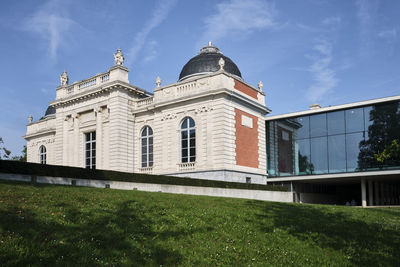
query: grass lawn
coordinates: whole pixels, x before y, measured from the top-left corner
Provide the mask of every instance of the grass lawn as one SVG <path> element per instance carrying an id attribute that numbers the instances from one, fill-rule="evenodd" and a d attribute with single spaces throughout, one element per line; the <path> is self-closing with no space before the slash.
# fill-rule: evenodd
<path id="1" fill-rule="evenodd" d="M 145 265 L 218 266 L 393 266 L 400 264 L 400 209 L 362 209 L 353 207 L 289 204 L 237 199 L 180 195 L 117 190 L 45 185 L 35 186 L 19 183 L 0 182 L 0 266 L 54 265 L 67 266 L 75 265 L 92 266 L 141 266 Z"/>

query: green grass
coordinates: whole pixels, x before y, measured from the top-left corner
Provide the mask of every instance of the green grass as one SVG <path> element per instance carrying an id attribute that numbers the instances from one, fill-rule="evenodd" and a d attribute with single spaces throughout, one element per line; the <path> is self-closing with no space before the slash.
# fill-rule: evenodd
<path id="1" fill-rule="evenodd" d="M 33 186 L 28 184 L 0 182 L 0 266 L 56 266 L 124 266 L 168 266 L 172 265 L 189 266 L 371 266 L 394 266 L 399 264 L 400 254 L 400 209 L 365 209 L 350 207 L 288 204 L 225 198 L 190 196 L 159 193 L 45 185 Z"/>

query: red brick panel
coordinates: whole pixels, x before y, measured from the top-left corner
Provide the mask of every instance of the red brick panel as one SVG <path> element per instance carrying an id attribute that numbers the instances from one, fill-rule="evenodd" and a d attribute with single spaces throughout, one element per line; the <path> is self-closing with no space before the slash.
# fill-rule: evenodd
<path id="1" fill-rule="evenodd" d="M 258 119 L 257 117 L 235 108 L 235 118 L 236 140 L 236 150 L 235 148 L 236 156 L 236 164 L 243 166 L 257 168 L 259 167 L 259 158 L 258 127 Z M 252 119 L 252 128 L 242 125 L 242 114 Z"/>
<path id="2" fill-rule="evenodd" d="M 234 79 L 235 83 L 234 88 L 240 91 L 253 98 L 258 99 L 258 92 L 254 89 L 241 82 Z"/>

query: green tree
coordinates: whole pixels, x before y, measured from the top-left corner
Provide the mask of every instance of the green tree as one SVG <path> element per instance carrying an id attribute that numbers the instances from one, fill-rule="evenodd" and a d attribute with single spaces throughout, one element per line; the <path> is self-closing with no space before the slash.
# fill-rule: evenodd
<path id="1" fill-rule="evenodd" d="M 11 151 L 5 148 L 3 140 L 0 136 L 0 160 L 3 159 L 10 159 L 10 157 Z"/>

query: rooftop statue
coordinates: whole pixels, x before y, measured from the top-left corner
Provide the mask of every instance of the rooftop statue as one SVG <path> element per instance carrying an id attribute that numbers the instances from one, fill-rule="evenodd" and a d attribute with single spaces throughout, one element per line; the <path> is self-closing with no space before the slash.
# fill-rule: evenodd
<path id="1" fill-rule="evenodd" d="M 61 76 L 60 74 L 60 78 L 61 86 L 65 86 L 68 85 L 69 79 L 69 78 L 66 71 L 64 70 L 62 74 Z"/>
<path id="2" fill-rule="evenodd" d="M 123 65 L 124 59 L 124 57 L 121 51 L 122 50 L 118 48 L 116 53 L 114 55 L 115 65 Z"/>

